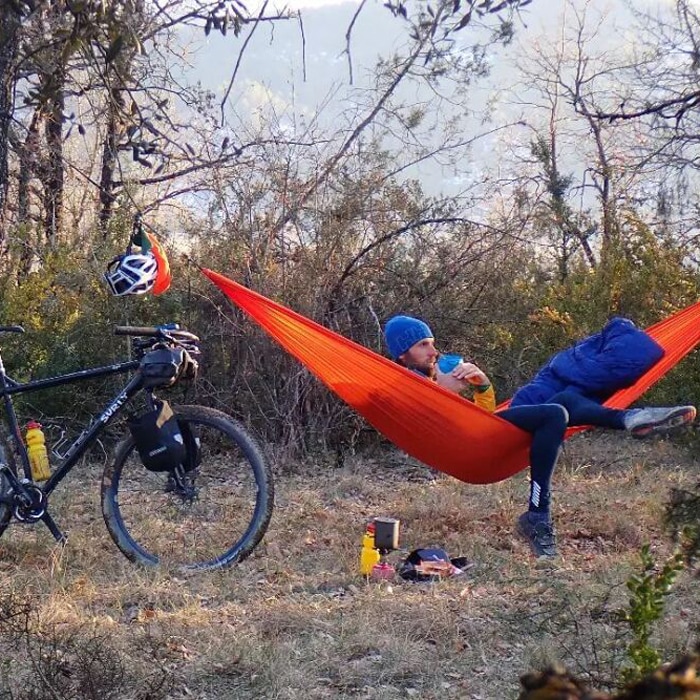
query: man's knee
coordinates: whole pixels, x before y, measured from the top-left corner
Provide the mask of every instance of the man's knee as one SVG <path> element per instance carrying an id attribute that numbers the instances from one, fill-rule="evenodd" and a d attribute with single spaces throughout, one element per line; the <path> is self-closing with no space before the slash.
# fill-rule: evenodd
<path id="1" fill-rule="evenodd" d="M 548 421 L 554 422 L 558 423 L 561 428 L 564 429 L 569 425 L 569 412 L 564 405 L 557 403 L 548 403 L 541 405 L 547 409 L 547 417 Z"/>

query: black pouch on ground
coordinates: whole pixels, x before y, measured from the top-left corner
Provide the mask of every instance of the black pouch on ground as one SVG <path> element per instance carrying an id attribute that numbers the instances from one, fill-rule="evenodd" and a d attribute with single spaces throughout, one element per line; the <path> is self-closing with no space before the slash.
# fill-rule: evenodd
<path id="1" fill-rule="evenodd" d="M 170 471 L 184 462 L 187 456 L 187 450 L 180 426 L 168 402 L 156 400 L 156 409 L 128 419 L 127 423 L 135 442 L 138 453 L 146 469 L 157 472 Z"/>
<path id="2" fill-rule="evenodd" d="M 414 581 L 429 581 L 461 574 L 466 569 L 471 567 L 472 563 L 463 557 L 450 558 L 444 549 L 436 547 L 414 549 L 406 558 L 397 571 L 399 576 L 405 580 Z"/>

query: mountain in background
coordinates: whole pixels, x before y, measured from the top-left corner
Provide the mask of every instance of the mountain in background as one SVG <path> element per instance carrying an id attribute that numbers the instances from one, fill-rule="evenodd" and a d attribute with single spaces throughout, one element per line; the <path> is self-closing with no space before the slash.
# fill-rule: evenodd
<path id="1" fill-rule="evenodd" d="M 301 23 L 297 18 L 259 25 L 243 55 L 230 102 L 235 109 L 248 106 L 252 85 L 264 86 L 272 95 L 291 103 L 292 98 L 298 107 L 314 111 L 332 88 L 340 86 L 349 87 L 350 75 L 345 36 L 357 8 L 355 1 L 302 10 Z M 353 62 L 354 86 L 366 85 L 368 73 L 380 55 L 386 55 L 404 42 L 405 25 L 392 15 L 388 9 L 376 2 L 370 2 L 363 9 L 354 26 L 349 44 Z M 207 87 L 220 94 L 228 87 L 244 42 L 243 37 L 223 36 L 213 31 L 205 40 L 199 32 L 194 40 L 197 45 L 197 56 L 194 75 Z"/>
<path id="2" fill-rule="evenodd" d="M 251 38 L 243 54 L 225 109 L 227 115 L 233 111 L 244 122 L 254 123 L 256 111 L 273 109 L 281 124 L 304 118 L 307 122 L 317 116 L 322 127 L 337 128 L 342 124 L 342 110 L 362 98 L 362 91 L 373 88 L 373 68 L 380 57 L 389 57 L 406 43 L 406 24 L 376 0 L 366 4 L 353 26 L 349 46 L 352 63 L 352 85 L 346 35 L 358 6 L 354 1 L 301 10 L 301 18 L 260 25 Z M 465 139 L 489 132 L 497 127 L 534 116 L 534 110 L 512 104 L 504 95 L 518 77 L 515 67 L 519 53 L 544 36 L 553 44 L 560 40 L 560 7 L 554 12 L 549 2 L 535 0 L 515 18 L 515 42 L 505 47 L 491 47 L 487 53 L 491 74 L 475 80 L 451 110 L 462 119 Z M 191 78 L 218 95 L 223 97 L 230 83 L 246 38 L 212 32 L 208 38 L 199 31 L 189 38 L 194 51 Z M 481 178 L 484 164 L 497 159 L 497 135 L 477 140 L 470 150 L 470 155 L 455 166 L 446 166 L 427 161 L 405 171 L 405 176 L 420 180 L 427 193 L 436 194 L 444 190 L 456 192 L 475 179 Z M 413 84 L 403 88 L 402 97 L 417 104 L 436 99 L 426 87 L 418 88 Z M 469 26 L 456 37 L 466 48 L 485 36 L 484 31 Z M 430 132 L 434 146 L 439 145 L 446 113 L 437 119 Z M 605 10 L 606 1 L 576 2 L 591 13 Z M 614 23 L 602 35 L 619 44 L 622 35 L 614 32 Z M 626 14 L 624 9 L 616 9 L 616 17 Z M 484 119 L 488 108 L 491 121 Z"/>

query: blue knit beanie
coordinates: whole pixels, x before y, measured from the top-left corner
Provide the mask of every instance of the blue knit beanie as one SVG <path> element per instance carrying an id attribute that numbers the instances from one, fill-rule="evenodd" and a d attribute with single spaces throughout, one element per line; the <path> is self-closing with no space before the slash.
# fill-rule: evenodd
<path id="1" fill-rule="evenodd" d="M 385 327 L 384 333 L 389 352 L 395 360 L 397 359 L 414 345 L 415 343 L 427 338 L 432 338 L 433 334 L 428 325 L 419 319 L 407 316 L 399 315 L 391 318 L 387 323 Z"/>

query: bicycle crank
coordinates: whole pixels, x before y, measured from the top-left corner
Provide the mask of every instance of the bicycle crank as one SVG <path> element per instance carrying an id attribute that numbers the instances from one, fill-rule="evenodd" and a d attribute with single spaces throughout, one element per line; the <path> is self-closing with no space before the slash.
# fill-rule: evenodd
<path id="1" fill-rule="evenodd" d="M 43 518 L 46 512 L 46 495 L 39 487 L 33 484 L 23 484 L 24 493 L 22 498 L 15 493 L 14 504 L 14 515 L 17 520 L 27 523 L 33 523 L 37 522 Z"/>

